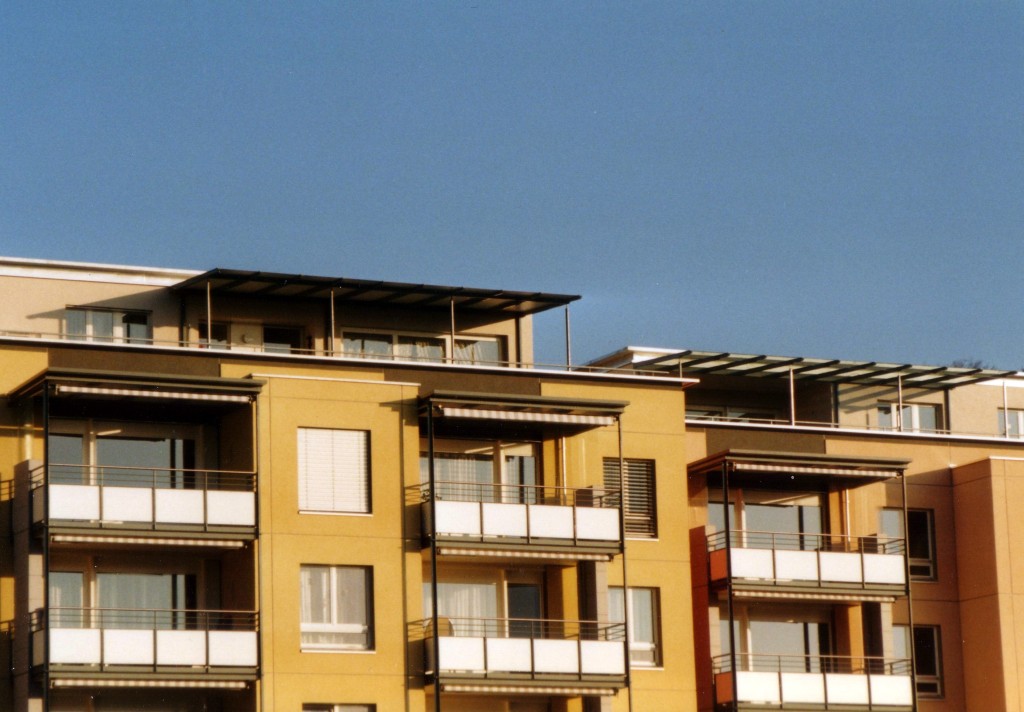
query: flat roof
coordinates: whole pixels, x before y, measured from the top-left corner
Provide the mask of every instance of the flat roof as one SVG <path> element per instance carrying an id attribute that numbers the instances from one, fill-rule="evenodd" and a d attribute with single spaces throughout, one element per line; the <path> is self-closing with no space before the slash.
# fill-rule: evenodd
<path id="1" fill-rule="evenodd" d="M 1017 376 L 1019 372 L 992 369 L 946 366 L 935 366 L 835 359 L 746 354 L 707 351 L 681 350 L 634 362 L 632 368 L 647 370 L 669 371 L 682 375 L 698 377 L 708 375 L 772 378 L 789 378 L 791 373 L 794 379 L 836 383 L 895 386 L 901 381 L 904 388 L 945 389 L 996 379 Z"/>
<path id="2" fill-rule="evenodd" d="M 204 292 L 209 288 L 212 294 L 304 299 L 334 299 L 339 302 L 422 308 L 449 308 L 453 302 L 456 309 L 512 316 L 525 316 L 568 304 L 582 297 L 573 295 L 406 283 L 215 268 L 175 284 L 172 290 Z"/>

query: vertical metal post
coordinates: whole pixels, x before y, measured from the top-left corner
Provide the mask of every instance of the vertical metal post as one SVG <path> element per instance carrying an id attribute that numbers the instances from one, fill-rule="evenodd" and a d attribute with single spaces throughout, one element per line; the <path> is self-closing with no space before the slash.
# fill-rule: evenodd
<path id="1" fill-rule="evenodd" d="M 726 554 L 726 576 L 729 648 L 732 694 L 732 703 L 737 705 L 738 697 L 738 666 L 736 653 L 734 596 L 732 578 L 731 551 L 732 547 L 730 507 L 729 496 L 729 473 L 731 465 L 727 459 L 722 466 L 722 481 Z"/>
<path id="2" fill-rule="evenodd" d="M 206 302 L 207 322 L 206 345 L 209 347 L 212 340 L 212 309 L 211 286 L 210 280 L 206 282 Z"/>
<path id="3" fill-rule="evenodd" d="M 455 360 L 456 338 L 455 313 L 455 304 L 454 297 L 450 297 L 450 336 L 451 340 L 450 351 L 448 360 L 451 364 Z"/>
<path id="4" fill-rule="evenodd" d="M 903 397 L 902 378 L 902 374 L 898 374 L 897 377 L 898 399 L 898 405 L 896 423 L 898 431 L 902 432 L 904 428 L 903 425 Z"/>
<path id="5" fill-rule="evenodd" d="M 428 483 L 430 495 L 429 504 L 431 523 L 429 534 L 431 551 L 431 586 L 432 608 L 431 612 L 433 637 L 432 641 L 434 664 L 434 706 L 435 712 L 442 712 L 441 699 L 440 666 L 440 636 L 438 606 L 437 561 L 437 537 L 435 464 L 434 439 L 433 405 L 429 400 L 427 406 L 428 471 Z"/>
<path id="6" fill-rule="evenodd" d="M 795 387 L 795 379 L 794 370 L 791 366 L 789 370 L 789 389 L 790 411 L 790 425 L 795 427 L 796 421 L 796 410 Z"/>
<path id="7" fill-rule="evenodd" d="M 570 313 L 569 306 L 565 305 L 565 336 L 566 358 L 566 365 L 567 369 L 571 369 L 572 362 L 571 347 Z"/>
<path id="8" fill-rule="evenodd" d="M 910 655 L 910 664 L 911 686 L 913 697 L 913 708 L 914 712 L 918 709 L 918 699 L 916 681 L 916 653 L 915 648 L 912 588 L 909 555 L 909 529 L 907 491 L 906 472 L 901 470 L 900 475 L 902 490 L 902 503 L 904 531 L 904 564 L 906 584 L 907 608 L 909 639 L 908 651 Z"/>
<path id="9" fill-rule="evenodd" d="M 1006 381 L 1004 377 L 1002 385 L 1003 406 L 1004 436 L 1008 439 L 1010 436 L 1010 425 L 1008 403 L 1008 393 Z"/>
<path id="10" fill-rule="evenodd" d="M 625 632 L 626 666 L 626 687 L 628 691 L 628 712 L 633 712 L 633 692 L 631 686 L 631 672 L 630 597 L 627 574 L 626 535 L 625 527 L 626 493 L 625 464 L 623 448 L 623 437 L 622 416 L 616 416 L 617 428 L 619 465 L 619 510 L 620 530 L 622 538 L 622 565 L 623 617 Z"/>
<path id="11" fill-rule="evenodd" d="M 43 708 L 49 711 L 50 668 L 51 652 L 50 648 L 51 628 L 53 621 L 51 615 L 49 589 L 50 557 L 50 500 L 49 496 L 50 472 L 50 449 L 49 445 L 50 419 L 50 384 L 44 381 L 43 390 L 43 419 L 44 490 L 44 521 L 45 525 L 43 540 L 43 583 L 42 588 L 43 612 L 45 621 L 44 646 L 44 660 L 46 665 L 44 673 L 43 694 Z M 83 590 L 83 605 L 85 600 Z M 31 512 L 29 518 L 31 522 Z"/>
<path id="12" fill-rule="evenodd" d="M 336 327 L 335 308 L 334 291 L 333 286 L 330 290 L 330 307 L 329 311 L 330 315 L 330 336 L 329 340 L 330 348 L 330 355 L 334 356 L 336 352 L 336 346 L 335 342 L 336 334 Z"/>

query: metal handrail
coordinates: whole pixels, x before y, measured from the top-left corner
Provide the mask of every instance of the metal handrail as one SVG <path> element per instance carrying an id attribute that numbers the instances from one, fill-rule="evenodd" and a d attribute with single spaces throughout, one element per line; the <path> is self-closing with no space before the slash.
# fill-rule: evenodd
<path id="1" fill-rule="evenodd" d="M 738 671 L 789 673 L 795 672 L 888 675 L 911 675 L 911 660 L 906 658 L 886 658 L 879 656 L 862 656 L 786 654 L 738 653 L 734 656 L 728 653 L 712 657 L 712 667 L 715 674 L 731 672 L 734 664 Z"/>
<path id="2" fill-rule="evenodd" d="M 52 607 L 33 611 L 30 629 L 34 632 L 43 630 L 49 627 L 56 629 L 128 629 L 149 630 L 258 631 L 258 612 L 250 611 L 187 609 L 156 609 Z"/>
<path id="3" fill-rule="evenodd" d="M 169 468 L 154 468 L 126 466 L 61 464 L 54 463 L 34 470 L 31 480 L 31 488 L 35 489 L 45 484 L 88 485 L 166 489 L 181 489 L 254 492 L 256 485 L 256 476 L 254 472 L 203 469 Z"/>
<path id="4" fill-rule="evenodd" d="M 837 552 L 902 555 L 906 552 L 905 539 L 879 536 L 878 535 L 858 536 L 780 532 L 771 532 L 751 530 L 731 530 L 711 533 L 707 537 L 707 551 L 712 552 L 729 547 L 738 548 L 803 551 Z"/>
<path id="5" fill-rule="evenodd" d="M 540 485 L 518 485 L 495 483 L 473 483 L 438 480 L 434 485 L 438 500 L 483 503 L 527 504 L 603 508 L 616 508 L 620 506 L 619 491 L 607 488 L 576 488 Z M 429 482 L 411 487 L 414 492 L 418 492 L 420 501 L 429 501 L 431 497 L 431 490 Z"/>
<path id="6" fill-rule="evenodd" d="M 479 618 L 439 616 L 439 636 L 499 638 L 520 638 L 570 640 L 586 640 L 626 642 L 626 631 L 624 623 L 551 619 L 517 618 Z M 412 622 L 411 627 L 422 631 L 423 637 L 428 638 L 433 636 L 433 622 L 431 618 Z"/>

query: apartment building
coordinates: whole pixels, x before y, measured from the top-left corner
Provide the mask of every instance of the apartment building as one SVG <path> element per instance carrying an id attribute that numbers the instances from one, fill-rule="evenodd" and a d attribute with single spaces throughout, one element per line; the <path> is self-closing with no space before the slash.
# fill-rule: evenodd
<path id="1" fill-rule="evenodd" d="M 684 350 L 628 348 L 594 362 L 609 368 L 664 372 L 699 380 L 686 391 L 686 441 L 696 663 L 699 709 L 1013 710 L 1021 708 L 1024 661 L 1020 551 L 1024 537 L 1017 505 L 1024 504 L 1024 380 L 1019 373 L 994 370 Z"/>
<path id="2" fill-rule="evenodd" d="M 0 265 L 0 502 L 6 526 L 0 562 L 0 706 L 23 712 L 284 712 L 689 710 L 697 706 L 690 540 L 684 391 L 695 381 L 674 374 L 534 364 L 532 315 L 577 300 L 577 296 L 382 282 L 220 269 L 201 272 L 2 258 Z"/>

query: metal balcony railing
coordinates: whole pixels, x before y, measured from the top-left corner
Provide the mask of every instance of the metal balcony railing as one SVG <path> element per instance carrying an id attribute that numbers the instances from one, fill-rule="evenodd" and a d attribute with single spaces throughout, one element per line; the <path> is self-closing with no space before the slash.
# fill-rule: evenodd
<path id="1" fill-rule="evenodd" d="M 258 614 L 250 611 L 171 610 L 57 607 L 34 612 L 31 623 L 32 664 L 37 667 L 44 667 L 53 674 L 86 670 L 159 674 L 226 675 L 252 680 L 259 665 Z"/>
<path id="2" fill-rule="evenodd" d="M 873 535 L 869 536 L 847 536 L 826 534 L 789 533 L 746 530 L 732 530 L 712 533 L 707 538 L 707 546 L 709 553 L 729 547 L 794 551 L 815 551 L 901 555 L 905 553 L 905 540 L 901 538 L 890 538 Z"/>
<path id="3" fill-rule="evenodd" d="M 50 464 L 36 469 L 31 476 L 33 522 L 51 525 L 60 521 L 61 526 L 112 527 L 154 530 L 159 529 L 236 531 L 252 535 L 256 527 L 256 474 L 251 472 L 119 466 Z"/>
<path id="4" fill-rule="evenodd" d="M 550 619 L 516 618 L 479 618 L 438 616 L 438 629 L 441 637 L 523 638 L 531 638 L 557 640 L 580 640 L 625 641 L 625 623 Z M 422 631 L 423 637 L 433 637 L 433 619 L 424 619 L 411 623 L 413 629 Z"/>
<path id="5" fill-rule="evenodd" d="M 888 675 L 911 675 L 911 661 L 907 659 L 899 659 L 879 657 L 860 657 L 836 655 L 815 655 L 748 653 L 737 653 L 736 655 L 724 654 L 712 658 L 712 667 L 715 674 L 731 672 L 734 668 L 738 671 L 784 673 L 820 673 Z"/>
<path id="6" fill-rule="evenodd" d="M 589 488 L 574 488 L 537 485 L 516 485 L 496 483 L 477 483 L 439 480 L 434 483 L 437 500 L 486 503 L 527 504 L 561 506 L 573 506 L 607 508 L 619 508 L 621 499 L 617 490 Z M 425 483 L 411 488 L 417 493 L 421 501 L 429 501 L 431 494 L 430 484 Z"/>

